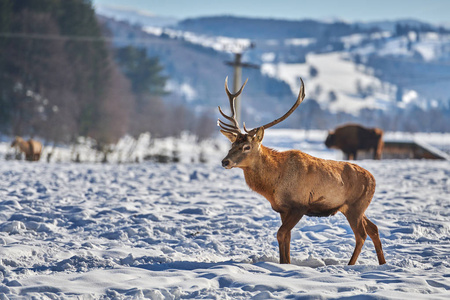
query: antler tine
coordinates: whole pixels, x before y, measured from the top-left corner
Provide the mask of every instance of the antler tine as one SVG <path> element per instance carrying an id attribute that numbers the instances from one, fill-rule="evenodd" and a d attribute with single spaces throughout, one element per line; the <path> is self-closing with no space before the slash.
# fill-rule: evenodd
<path id="1" fill-rule="evenodd" d="M 243 122 L 243 126 L 244 130 L 246 133 L 250 133 L 251 131 L 252 130 L 248 130 L 245 125 L 245 122 Z"/>
<path id="2" fill-rule="evenodd" d="M 239 90 L 235 93 L 233 94 L 229 91 L 228 86 L 228 82 L 227 84 L 228 79 L 228 75 L 225 80 L 225 89 L 228 96 L 231 102 L 233 100 L 231 99 L 237 98 L 241 93 L 246 84 L 247 84 L 248 78 L 246 80 Z"/>
<path id="3" fill-rule="evenodd" d="M 220 106 L 218 107 L 219 111 L 223 117 L 233 123 L 233 126 L 237 127 L 238 129 L 239 127 L 237 123 L 237 119 L 236 121 L 234 114 L 234 110 L 232 110 L 232 115 L 231 117 L 226 115 L 221 109 Z"/>
<path id="4" fill-rule="evenodd" d="M 239 130 L 237 129 L 236 129 L 234 125 L 225 123 L 225 122 L 219 119 L 218 120 L 218 126 L 222 126 L 220 127 L 224 126 L 230 129 L 234 129 Z"/>
<path id="5" fill-rule="evenodd" d="M 220 121 L 216 124 L 225 131 L 234 133 L 239 134 L 242 132 L 240 130 L 235 128 L 231 125 L 225 123 L 220 120 L 218 120 Z"/>
<path id="6" fill-rule="evenodd" d="M 236 118 L 235 105 L 235 99 L 240 95 L 248 80 L 248 79 L 245 81 L 241 88 L 237 92 L 233 94 L 229 91 L 228 86 L 228 75 L 225 80 L 225 90 L 228 96 L 229 100 L 230 108 L 231 112 L 231 116 L 227 116 L 221 109 L 219 105 L 219 111 L 223 117 L 232 123 L 233 124 L 228 124 L 224 122 L 219 119 L 219 121 L 218 125 L 223 129 L 230 132 L 237 133 L 241 133 L 241 131 L 238 122 Z"/>

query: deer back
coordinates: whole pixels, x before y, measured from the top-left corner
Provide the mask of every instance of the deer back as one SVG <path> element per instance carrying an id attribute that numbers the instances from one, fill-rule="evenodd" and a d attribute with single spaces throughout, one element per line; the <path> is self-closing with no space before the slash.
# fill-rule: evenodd
<path id="1" fill-rule="evenodd" d="M 243 168 L 245 179 L 249 187 L 269 200 L 273 209 L 279 212 L 294 209 L 302 210 L 306 215 L 323 216 L 334 214 L 339 210 L 344 211 L 348 205 L 352 204 L 364 194 L 373 194 L 375 190 L 375 179 L 368 171 L 354 164 L 343 162 L 319 159 L 297 150 L 278 152 L 267 147 L 261 146 L 261 157 L 253 160 L 252 166 Z"/>

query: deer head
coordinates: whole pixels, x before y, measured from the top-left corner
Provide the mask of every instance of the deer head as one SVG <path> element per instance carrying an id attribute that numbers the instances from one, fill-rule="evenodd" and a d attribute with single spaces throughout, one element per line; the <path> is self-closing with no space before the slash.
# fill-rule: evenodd
<path id="1" fill-rule="evenodd" d="M 18 146 L 19 144 L 24 142 L 24 141 L 21 137 L 17 136 L 16 136 L 14 140 L 13 140 L 11 144 L 11 148 Z"/>
<path id="2" fill-rule="evenodd" d="M 228 76 L 225 80 L 225 90 L 229 99 L 231 114 L 230 116 L 225 115 L 219 105 L 219 111 L 224 118 L 231 123 L 227 123 L 219 119 L 218 124 L 221 128 L 220 132 L 228 138 L 232 144 L 232 146 L 227 155 L 222 161 L 222 167 L 229 169 L 235 167 L 243 168 L 249 166 L 256 155 L 258 155 L 260 146 L 264 135 L 264 130 L 273 126 L 283 121 L 298 107 L 305 97 L 303 80 L 301 80 L 301 85 L 299 94 L 297 99 L 293 106 L 281 117 L 271 122 L 259 127 L 249 130 L 245 127 L 245 123 L 243 123 L 244 133 L 240 129 L 235 113 L 235 100 L 240 95 L 248 80 L 248 78 L 240 89 L 234 95 L 229 91 L 227 82 Z"/>

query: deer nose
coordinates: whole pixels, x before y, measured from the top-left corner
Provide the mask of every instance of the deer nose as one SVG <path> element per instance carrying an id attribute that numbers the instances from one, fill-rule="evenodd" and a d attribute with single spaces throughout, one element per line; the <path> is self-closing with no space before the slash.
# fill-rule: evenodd
<path id="1" fill-rule="evenodd" d="M 228 165 L 229 167 L 230 161 L 228 159 L 224 159 L 223 161 L 222 159 L 222 165 L 225 169 Z"/>

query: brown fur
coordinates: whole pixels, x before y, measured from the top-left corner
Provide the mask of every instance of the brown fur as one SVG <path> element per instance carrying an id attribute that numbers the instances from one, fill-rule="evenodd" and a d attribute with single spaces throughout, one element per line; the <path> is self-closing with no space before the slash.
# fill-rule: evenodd
<path id="1" fill-rule="evenodd" d="M 381 159 L 382 151 L 384 143 L 382 139 L 383 135 L 383 131 L 378 128 L 367 128 L 354 124 L 349 124 L 336 128 L 334 132 L 330 132 L 327 137 L 325 143 L 328 148 L 336 148 L 342 150 L 346 155 L 346 159 L 356 159 L 358 150 L 374 150 L 374 159 Z"/>
<path id="2" fill-rule="evenodd" d="M 233 144 L 228 154 L 221 163 L 226 168 L 237 167 L 243 169 L 246 182 L 250 188 L 263 196 L 270 202 L 273 209 L 281 215 L 282 225 L 277 234 L 281 263 L 290 263 L 290 231 L 304 215 L 311 216 L 326 216 L 333 215 L 339 211 L 345 215 L 355 235 L 356 243 L 355 249 L 349 263 L 350 265 L 355 264 L 368 233 L 374 243 L 379 263 L 384 265 L 385 261 L 377 227 L 372 222 L 368 220 L 364 213 L 370 203 L 375 191 L 375 180 L 371 173 L 359 166 L 351 163 L 320 159 L 297 150 L 279 152 L 266 147 L 261 144 L 264 133 L 264 129 L 260 126 L 255 135 L 233 133 L 221 131 Z"/>
<path id="3" fill-rule="evenodd" d="M 18 149 L 25 154 L 25 157 L 27 161 L 39 161 L 42 150 L 42 144 L 39 142 L 32 139 L 31 139 L 27 141 L 24 140 L 20 137 L 16 137 L 12 143 L 11 147 L 19 148 Z"/>

